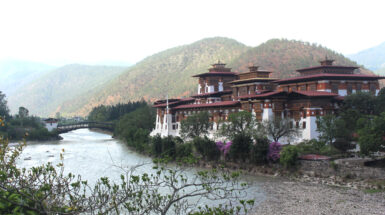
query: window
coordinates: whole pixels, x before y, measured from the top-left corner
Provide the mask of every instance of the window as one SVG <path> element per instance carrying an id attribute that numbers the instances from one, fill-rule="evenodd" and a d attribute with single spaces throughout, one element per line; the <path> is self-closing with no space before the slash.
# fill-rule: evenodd
<path id="1" fill-rule="evenodd" d="M 353 84 L 349 83 L 347 85 L 347 95 L 353 94 L 352 93 L 352 85 Z"/>
<path id="2" fill-rule="evenodd" d="M 338 83 L 332 83 L 331 86 L 331 92 L 337 94 L 338 94 Z"/>
<path id="3" fill-rule="evenodd" d="M 306 124 L 305 120 L 302 124 L 302 128 L 305 129 L 306 128 Z"/>
<path id="4" fill-rule="evenodd" d="M 299 121 L 296 121 L 296 128 L 299 128 Z"/>

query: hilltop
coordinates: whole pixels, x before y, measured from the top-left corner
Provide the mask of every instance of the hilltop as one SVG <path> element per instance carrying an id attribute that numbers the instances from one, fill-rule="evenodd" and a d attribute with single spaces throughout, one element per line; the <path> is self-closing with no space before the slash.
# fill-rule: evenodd
<path id="1" fill-rule="evenodd" d="M 230 66 L 237 72 L 244 72 L 248 71 L 248 67 L 252 64 L 268 70 L 272 71 L 272 77 L 279 78 L 288 78 L 297 76 L 298 74 L 295 70 L 302 68 L 320 65 L 319 61 L 327 57 L 335 60 L 334 65 L 341 65 L 358 66 L 356 63 L 336 52 L 316 44 L 311 44 L 307 42 L 303 42 L 299 41 L 282 39 L 272 39 L 256 47 L 252 48 L 240 55 L 237 59 L 230 63 Z M 361 73 L 372 74 L 369 70 L 361 67 Z"/>

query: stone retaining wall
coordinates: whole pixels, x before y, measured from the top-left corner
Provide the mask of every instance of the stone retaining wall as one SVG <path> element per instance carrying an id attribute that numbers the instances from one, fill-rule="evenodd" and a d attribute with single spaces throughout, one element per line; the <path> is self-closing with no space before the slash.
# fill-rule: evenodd
<path id="1" fill-rule="evenodd" d="M 385 168 L 380 168 L 368 167 L 364 166 L 364 162 L 368 161 L 368 159 L 361 159 L 350 158 L 346 159 L 341 159 L 333 161 L 313 161 L 301 160 L 299 170 L 306 174 L 310 176 L 325 177 L 333 176 L 337 176 L 349 178 L 368 179 L 385 179 Z"/>

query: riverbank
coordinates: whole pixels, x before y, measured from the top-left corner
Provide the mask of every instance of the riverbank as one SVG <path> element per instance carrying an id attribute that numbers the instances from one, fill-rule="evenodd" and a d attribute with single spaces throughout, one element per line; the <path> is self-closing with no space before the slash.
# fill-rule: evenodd
<path id="1" fill-rule="evenodd" d="M 305 182 L 296 180 L 292 180 L 282 178 L 282 180 L 271 180 L 260 184 L 261 188 L 266 195 L 266 199 L 254 208 L 254 210 L 249 214 L 262 214 L 266 215 L 287 214 L 304 214 L 308 215 L 317 214 L 371 214 L 385 214 L 385 192 L 371 193 L 367 193 L 362 190 L 350 188 L 332 186 L 321 184 L 315 181 L 313 182 Z"/>

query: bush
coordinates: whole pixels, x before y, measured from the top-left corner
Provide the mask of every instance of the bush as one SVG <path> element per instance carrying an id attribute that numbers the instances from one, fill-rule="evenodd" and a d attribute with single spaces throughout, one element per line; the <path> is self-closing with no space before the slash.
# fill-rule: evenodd
<path id="1" fill-rule="evenodd" d="M 169 136 L 162 139 L 162 157 L 167 157 L 173 159 L 175 158 L 176 150 L 176 144 L 173 137 L 171 136 Z"/>
<path id="2" fill-rule="evenodd" d="M 269 140 L 266 138 L 257 138 L 255 144 L 252 145 L 251 150 L 251 161 L 256 164 L 264 164 L 268 162 L 268 158 L 269 144 Z"/>
<path id="3" fill-rule="evenodd" d="M 218 160 L 220 156 L 220 152 L 216 145 L 216 143 L 205 136 L 204 138 L 199 137 L 195 137 L 193 141 L 193 144 L 198 152 L 202 155 L 205 160 Z"/>
<path id="4" fill-rule="evenodd" d="M 176 157 L 180 159 L 182 158 L 191 157 L 192 155 L 192 150 L 193 146 L 192 143 L 178 143 L 176 146 Z"/>
<path id="5" fill-rule="evenodd" d="M 276 142 L 272 142 L 269 146 L 268 157 L 268 159 L 274 162 L 276 162 L 279 158 L 280 160 L 280 152 L 282 148 L 282 145 L 280 143 Z"/>
<path id="6" fill-rule="evenodd" d="M 310 139 L 312 140 L 306 140 L 296 145 L 300 154 L 302 155 L 307 154 L 319 154 L 326 145 L 326 143 L 322 141 L 319 141 L 315 139 Z"/>
<path id="7" fill-rule="evenodd" d="M 229 154 L 232 159 L 236 161 L 237 160 L 242 159 L 242 161 L 244 161 L 249 157 L 249 153 L 251 148 L 252 139 L 251 136 L 243 134 L 237 134 L 239 135 L 235 135 L 234 140 L 233 138 L 232 144 L 230 148 Z"/>
<path id="8" fill-rule="evenodd" d="M 161 156 L 162 152 L 162 139 L 160 135 L 159 134 L 155 136 L 156 137 L 151 138 L 151 154 L 155 155 L 157 157 Z"/>
<path id="9" fill-rule="evenodd" d="M 280 154 L 280 162 L 285 168 L 289 168 L 294 167 L 297 165 L 298 155 L 299 155 L 297 146 L 289 145 L 284 147 L 283 148 Z"/>
<path id="10" fill-rule="evenodd" d="M 347 151 L 355 148 L 356 147 L 347 140 L 342 138 L 337 138 L 333 143 L 332 145 L 337 149 L 342 152 L 346 152 Z"/>

